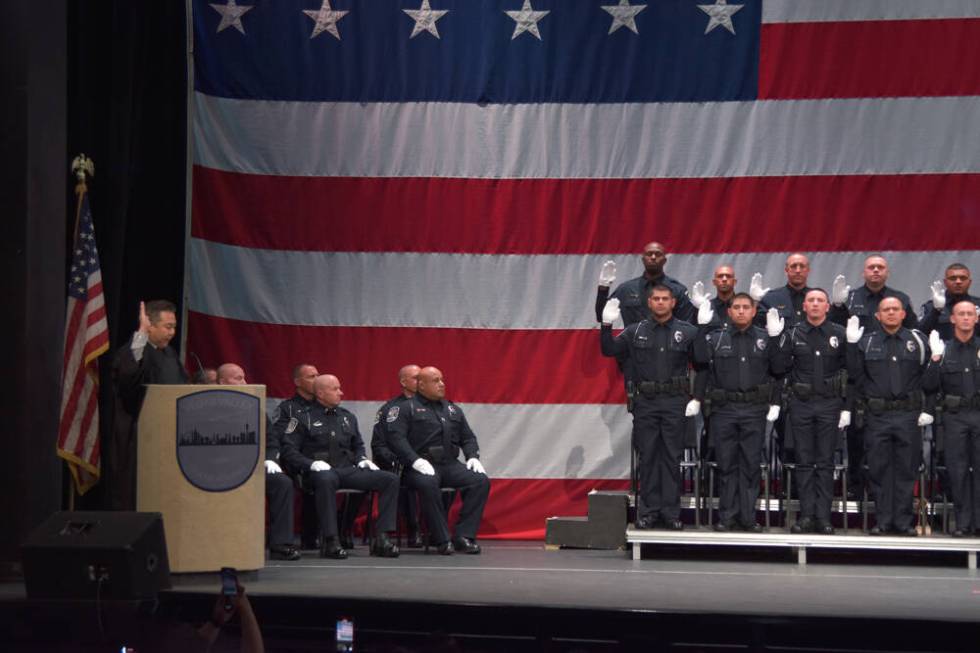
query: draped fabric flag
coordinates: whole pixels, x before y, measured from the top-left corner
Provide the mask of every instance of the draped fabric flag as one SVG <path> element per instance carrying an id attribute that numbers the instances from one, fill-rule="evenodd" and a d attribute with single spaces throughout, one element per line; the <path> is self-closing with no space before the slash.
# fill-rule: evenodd
<path id="1" fill-rule="evenodd" d="M 627 486 L 630 424 L 616 363 L 600 356 L 593 305 L 601 261 L 615 259 L 621 282 L 642 272 L 638 252 L 651 239 L 664 243 L 670 254 L 666 272 L 690 285 L 724 262 L 734 265 L 742 290 L 757 270 L 773 288 L 784 283 L 784 257 L 799 249 L 812 257 L 810 284 L 828 287 L 838 272 L 857 287 L 866 255 L 882 251 L 892 265 L 890 284 L 925 302 L 928 284 L 955 260 L 980 269 L 980 74 L 980 3 L 970 0 L 401 0 L 369 3 L 352 0 L 221 1 L 193 3 L 195 54 L 193 205 L 187 330 L 189 347 L 212 362 L 237 361 L 276 398 L 292 395 L 291 366 L 304 360 L 341 377 L 348 405 L 369 433 L 377 406 L 397 393 L 396 369 L 408 362 L 441 367 L 450 397 L 463 405 L 481 443 L 482 456 L 494 483 L 480 537 L 542 537 L 546 516 L 584 514 L 588 489 Z"/>
<path id="2" fill-rule="evenodd" d="M 109 342 L 100 266 L 88 196 L 84 183 L 80 185 L 78 191 L 77 227 L 74 241 L 68 289 L 64 351 L 61 412 L 57 446 L 57 454 L 69 465 L 78 493 L 83 494 L 98 481 L 100 473 L 99 414 L 98 406 L 99 388 L 98 357 L 108 350 Z"/>

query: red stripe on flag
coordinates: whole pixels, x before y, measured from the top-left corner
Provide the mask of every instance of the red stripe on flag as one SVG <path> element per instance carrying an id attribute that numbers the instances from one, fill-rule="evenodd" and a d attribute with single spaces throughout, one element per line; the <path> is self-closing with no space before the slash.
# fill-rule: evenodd
<path id="1" fill-rule="evenodd" d="M 656 237 L 675 253 L 826 251 L 980 249 L 980 174 L 940 174 L 657 179 L 574 179 L 325 178 L 252 175 L 194 167 L 192 236 L 248 248 L 308 251 L 421 252 L 458 252 L 502 254 L 630 253 L 650 238 L 651 223 L 656 222 Z"/>
<path id="2" fill-rule="evenodd" d="M 74 349 L 78 346 L 78 334 L 84 314 L 84 304 L 72 298 L 69 301 L 66 327 L 65 346 L 63 360 L 63 375 L 67 372 Z"/>
<path id="3" fill-rule="evenodd" d="M 599 330 L 504 330 L 398 327 L 328 327 L 263 324 L 222 318 L 188 311 L 188 348 L 200 354 L 205 365 L 216 366 L 227 361 L 242 364 L 249 381 L 266 384 L 269 397 L 287 397 L 293 395 L 292 368 L 300 362 L 310 362 L 322 373 L 333 373 L 341 379 L 347 400 L 384 400 L 397 393 L 397 369 L 411 362 L 439 367 L 446 377 L 449 395 L 456 401 L 490 403 L 623 403 L 625 399 L 622 381 L 614 361 L 599 354 Z"/>
<path id="4" fill-rule="evenodd" d="M 933 20 L 776 23 L 762 25 L 759 73 L 759 98 L 769 99 L 953 96 L 980 94 L 980 27 L 980 19 L 939 19 Z"/>
<path id="5" fill-rule="evenodd" d="M 98 384 L 93 381 L 89 374 L 83 382 L 91 388 L 85 407 L 85 411 L 78 429 L 79 437 L 76 442 L 74 453 L 77 456 L 85 460 L 84 451 L 88 443 L 86 437 L 91 427 L 92 419 L 97 419 L 98 401 Z"/>

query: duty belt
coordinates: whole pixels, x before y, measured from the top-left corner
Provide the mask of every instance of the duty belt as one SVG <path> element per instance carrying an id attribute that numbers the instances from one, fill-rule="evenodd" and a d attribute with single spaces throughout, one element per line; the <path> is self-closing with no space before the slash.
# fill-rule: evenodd
<path id="1" fill-rule="evenodd" d="M 976 409 L 980 409 L 980 395 L 976 394 L 970 397 L 966 397 L 953 395 L 945 395 L 941 402 L 943 408 L 951 412 L 956 412 L 960 410 Z"/>
<path id="2" fill-rule="evenodd" d="M 647 398 L 652 398 L 658 395 L 686 395 L 688 392 L 688 381 L 686 377 L 676 377 L 669 380 L 660 382 L 650 381 L 637 383 L 637 392 Z"/>
<path id="3" fill-rule="evenodd" d="M 789 388 L 794 397 L 802 401 L 807 401 L 813 396 L 824 398 L 842 397 L 843 393 L 843 389 L 846 384 L 845 376 L 841 374 L 835 374 L 835 375 L 824 380 L 824 392 L 816 392 L 811 383 L 793 383 L 789 384 Z"/>
<path id="4" fill-rule="evenodd" d="M 911 410 L 921 410 L 923 403 L 921 397 L 906 397 L 908 398 L 897 399 L 867 398 L 865 402 L 869 410 L 875 414 L 888 411 Z"/>
<path id="5" fill-rule="evenodd" d="M 739 403 L 766 403 L 770 402 L 771 387 L 768 383 L 751 390 L 745 391 L 731 391 L 719 389 L 713 389 L 708 392 L 708 396 L 713 402 L 722 403 L 730 402 Z"/>

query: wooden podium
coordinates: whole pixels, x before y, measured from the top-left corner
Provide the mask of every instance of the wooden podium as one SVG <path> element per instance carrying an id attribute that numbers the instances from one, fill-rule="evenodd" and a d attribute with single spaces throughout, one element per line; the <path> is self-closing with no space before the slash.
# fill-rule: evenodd
<path id="1" fill-rule="evenodd" d="M 264 567 L 265 477 L 265 386 L 148 385 L 138 424 L 137 510 L 162 513 L 171 572 L 208 572 L 231 566 L 239 570 L 256 570 Z"/>

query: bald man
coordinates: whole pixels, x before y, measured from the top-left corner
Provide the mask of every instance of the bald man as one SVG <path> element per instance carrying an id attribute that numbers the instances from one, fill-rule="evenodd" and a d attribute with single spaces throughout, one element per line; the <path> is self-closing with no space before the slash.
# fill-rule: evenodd
<path id="1" fill-rule="evenodd" d="M 803 321 L 805 316 L 803 306 L 806 295 L 811 288 L 807 285 L 810 269 L 810 263 L 808 257 L 801 253 L 793 253 L 787 257 L 784 268 L 787 282 L 783 286 L 769 290 L 761 287 L 761 275 L 754 275 L 753 282 L 758 278 L 759 283 L 752 286 L 759 293 L 758 302 L 758 309 L 756 319 L 757 325 L 764 326 L 766 312 L 771 308 L 776 308 L 778 313 L 785 321 L 786 328 L 789 329 Z"/>
<path id="2" fill-rule="evenodd" d="M 595 308 L 597 321 L 601 323 L 603 310 L 609 298 L 617 298 L 620 302 L 620 309 L 624 326 L 629 326 L 642 320 L 652 318 L 647 303 L 652 287 L 659 284 L 666 286 L 671 290 L 676 302 L 673 314 L 677 318 L 694 324 L 696 310 L 688 297 L 686 285 L 664 273 L 664 268 L 668 258 L 665 247 L 661 243 L 654 241 L 646 244 L 641 255 L 644 271 L 642 276 L 623 282 L 610 294 L 610 288 L 616 277 L 616 266 L 612 260 L 604 262 L 600 275 Z"/>
<path id="3" fill-rule="evenodd" d="M 293 561 L 300 559 L 301 555 L 293 540 L 293 480 L 284 473 L 278 461 L 280 453 L 280 440 L 267 415 L 265 467 L 266 471 L 266 495 L 269 511 L 269 532 L 268 536 L 270 559 Z M 225 363 L 218 368 L 216 377 L 218 385 L 246 385 L 247 381 L 242 367 L 233 363 Z"/>
<path id="4" fill-rule="evenodd" d="M 415 364 L 409 364 L 402 367 L 397 374 L 401 391 L 378 409 L 372 434 L 371 444 L 372 458 L 382 469 L 393 470 L 398 466 L 398 459 L 388 444 L 387 439 L 386 418 L 392 408 L 404 400 L 415 396 L 418 386 L 418 379 L 421 368 Z M 408 530 L 407 545 L 411 548 L 420 548 L 423 544 L 419 531 L 417 493 L 413 491 L 399 492 L 399 509 L 405 516 Z"/>
<path id="5" fill-rule="evenodd" d="M 366 457 L 365 447 L 354 414 L 340 406 L 343 395 L 339 379 L 333 375 L 318 375 L 313 382 L 313 401 L 308 410 L 290 420 L 286 426 L 283 456 L 290 468 L 301 471 L 305 482 L 313 486 L 322 539 L 320 554 L 324 558 L 345 559 L 348 555 L 339 540 L 337 519 L 336 490 L 345 488 L 377 492 L 379 516 L 376 525 L 376 535 L 370 549 L 371 555 L 383 557 L 398 557 L 399 551 L 386 535 L 395 528 L 395 522 L 399 481 L 396 475 L 380 469 Z"/>
<path id="6" fill-rule="evenodd" d="M 714 297 L 709 296 L 705 291 L 703 282 L 698 281 L 693 285 L 690 295 L 690 302 L 698 310 L 704 302 L 709 302 L 713 313 L 712 319 L 707 325 L 703 325 L 706 330 L 711 330 L 719 328 L 727 328 L 729 324 L 728 311 L 734 298 L 737 281 L 733 267 L 728 264 L 722 264 L 715 268 L 712 279 L 712 285 L 717 289 Z"/>
<path id="7" fill-rule="evenodd" d="M 455 551 L 478 555 L 481 550 L 475 540 L 489 492 L 490 483 L 479 457 L 477 439 L 459 406 L 445 399 L 445 384 L 441 370 L 434 367 L 425 367 L 419 372 L 417 394 L 391 407 L 385 417 L 389 445 L 405 469 L 404 476 L 406 484 L 419 492 L 422 511 L 430 530 L 432 542 L 440 554 L 449 555 Z M 441 498 L 441 487 L 457 488 L 463 498 L 454 537 L 450 538 L 450 533 Z M 465 465 L 458 460 L 461 451 L 466 461 Z"/>

